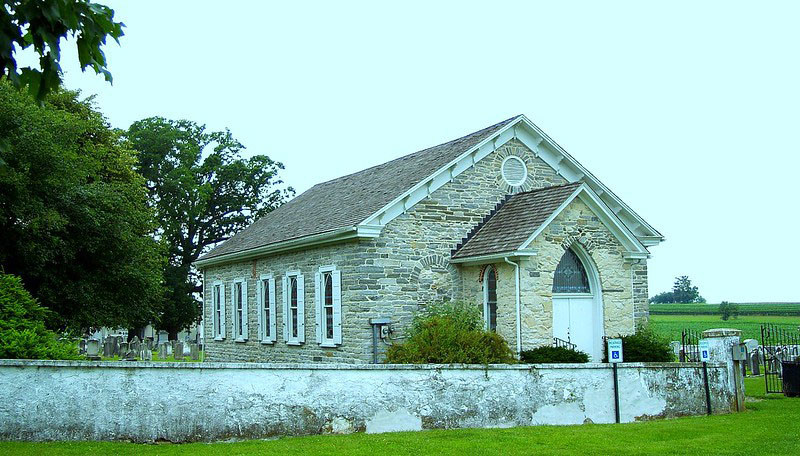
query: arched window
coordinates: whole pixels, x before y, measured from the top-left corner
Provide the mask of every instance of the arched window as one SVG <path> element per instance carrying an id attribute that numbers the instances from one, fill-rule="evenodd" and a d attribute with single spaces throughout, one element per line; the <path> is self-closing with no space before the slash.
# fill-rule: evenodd
<path id="1" fill-rule="evenodd" d="M 489 330 L 495 331 L 497 326 L 497 280 L 495 268 L 491 266 L 486 268 L 484 276 L 484 317 L 486 324 L 486 328 Z"/>
<path id="2" fill-rule="evenodd" d="M 559 263 L 554 274 L 553 293 L 591 293 L 586 272 L 582 263 L 576 254 L 570 249 L 566 250 Z"/>

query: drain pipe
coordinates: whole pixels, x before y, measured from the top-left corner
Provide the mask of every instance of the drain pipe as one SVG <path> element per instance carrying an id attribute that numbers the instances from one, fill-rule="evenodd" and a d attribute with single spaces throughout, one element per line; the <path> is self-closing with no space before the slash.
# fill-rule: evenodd
<path id="1" fill-rule="evenodd" d="M 515 268 L 515 277 L 516 291 L 515 295 L 516 301 L 516 333 L 517 357 L 519 358 L 521 351 L 521 315 L 520 292 L 520 279 L 519 264 L 511 261 L 506 256 L 504 259 L 506 263 L 513 265 Z"/>

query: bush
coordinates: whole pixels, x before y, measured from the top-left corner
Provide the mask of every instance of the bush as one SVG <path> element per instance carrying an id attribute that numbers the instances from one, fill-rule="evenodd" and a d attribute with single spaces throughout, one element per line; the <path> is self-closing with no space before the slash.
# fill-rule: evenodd
<path id="1" fill-rule="evenodd" d="M 726 321 L 731 318 L 737 318 L 739 313 L 739 308 L 738 304 L 730 303 L 726 301 L 722 301 L 719 307 L 719 311 L 722 320 Z"/>
<path id="2" fill-rule="evenodd" d="M 534 349 L 521 352 L 521 361 L 527 363 L 585 363 L 589 362 L 589 357 L 586 353 L 564 347 L 543 346 Z"/>
<path id="3" fill-rule="evenodd" d="M 471 364 L 512 363 L 516 361 L 504 338 L 494 332 L 484 330 L 481 315 L 476 306 L 449 302 L 433 304 L 427 309 L 415 316 L 405 342 L 401 344 L 395 344 L 388 348 L 386 362 L 405 364 L 440 363 L 445 364 L 460 363 Z"/>
<path id="4" fill-rule="evenodd" d="M 78 359 L 77 346 L 71 342 L 58 340 L 54 332 L 46 329 L 44 322 L 51 312 L 37 302 L 23 286 L 20 277 L 8 274 L 0 273 L 0 358 L 21 359 Z"/>
<path id="5" fill-rule="evenodd" d="M 632 335 L 618 336 L 622 340 L 623 352 L 623 360 L 626 362 L 670 362 L 674 360 L 674 355 L 667 339 L 663 338 L 658 335 L 648 327 L 643 327 L 638 329 L 636 333 Z M 607 346 L 604 346 L 604 357 L 603 362 L 608 362 L 607 355 Z"/>

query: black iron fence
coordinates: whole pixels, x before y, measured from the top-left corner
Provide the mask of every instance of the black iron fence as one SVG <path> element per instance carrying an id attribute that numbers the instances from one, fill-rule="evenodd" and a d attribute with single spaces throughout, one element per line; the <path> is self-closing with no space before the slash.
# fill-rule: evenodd
<path id="1" fill-rule="evenodd" d="M 761 343 L 759 350 L 763 362 L 763 366 L 766 389 L 766 393 L 779 393 L 783 392 L 782 370 L 782 360 L 791 361 L 796 359 L 800 353 L 800 332 L 786 327 L 781 327 L 774 324 L 761 324 Z"/>
<path id="2" fill-rule="evenodd" d="M 681 336 L 681 346 L 679 354 L 679 362 L 700 362 L 699 341 L 701 338 L 701 332 L 689 329 L 683 329 Z"/>

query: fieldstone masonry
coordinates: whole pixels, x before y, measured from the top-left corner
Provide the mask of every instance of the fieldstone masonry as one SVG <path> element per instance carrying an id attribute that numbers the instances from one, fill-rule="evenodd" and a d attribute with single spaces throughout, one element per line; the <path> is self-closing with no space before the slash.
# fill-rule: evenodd
<path id="1" fill-rule="evenodd" d="M 451 251 L 508 193 L 568 183 L 519 141 L 512 140 L 461 174 L 388 224 L 377 239 L 355 241 L 278 254 L 249 261 L 206 267 L 204 275 L 206 361 L 320 362 L 361 363 L 371 362 L 373 344 L 369 318 L 390 317 L 393 322 L 394 336 L 399 338 L 419 308 L 430 302 L 455 299 L 473 301 L 482 308 L 482 285 L 478 280 L 481 267 L 453 265 L 449 261 Z M 572 243 L 578 243 L 589 253 L 599 273 L 602 284 L 605 330 L 610 334 L 634 332 L 634 322 L 647 319 L 647 270 L 645 261 L 625 262 L 619 244 L 587 206 L 577 200 L 570 204 L 532 245 L 539 254 L 521 263 L 523 350 L 552 341 L 552 276 L 561 255 Z M 321 347 L 315 343 L 314 276 L 320 266 L 333 265 L 341 272 L 342 314 L 342 344 L 335 348 Z M 297 270 L 303 274 L 305 289 L 305 343 L 299 346 L 287 345 L 281 329 L 283 322 L 281 278 L 288 272 Z M 514 267 L 498 262 L 498 331 L 515 348 L 516 330 Z M 257 279 L 268 272 L 276 281 L 277 343 L 258 341 Z M 233 311 L 230 296 L 231 284 L 237 277 L 247 280 L 248 338 L 245 342 L 232 341 Z M 217 280 L 225 284 L 227 339 L 214 341 L 211 304 L 212 286 Z M 524 159 L 528 167 L 528 178 L 518 189 L 510 188 L 501 178 L 501 165 L 504 158 L 513 154 Z M 382 341 L 379 350 L 383 351 L 388 346 Z"/>

